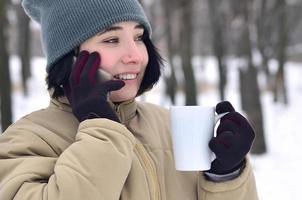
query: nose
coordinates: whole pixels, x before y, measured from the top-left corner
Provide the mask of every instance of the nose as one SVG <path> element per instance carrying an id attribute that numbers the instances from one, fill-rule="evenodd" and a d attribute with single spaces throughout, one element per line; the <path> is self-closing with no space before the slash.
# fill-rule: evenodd
<path id="1" fill-rule="evenodd" d="M 122 62 L 125 64 L 140 64 L 138 63 L 142 62 L 142 53 L 140 49 L 137 44 L 133 41 L 128 43 L 126 48 L 125 49 L 125 53 L 122 59 Z"/>

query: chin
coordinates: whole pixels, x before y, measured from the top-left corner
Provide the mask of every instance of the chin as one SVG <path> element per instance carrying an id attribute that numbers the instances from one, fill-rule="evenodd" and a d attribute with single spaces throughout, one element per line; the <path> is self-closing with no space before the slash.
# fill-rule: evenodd
<path id="1" fill-rule="evenodd" d="M 114 92 L 113 91 L 110 95 L 110 100 L 115 103 L 127 101 L 135 98 L 137 93 L 138 92 L 129 93 L 131 92 L 123 92 L 123 94 L 118 94 Z"/>

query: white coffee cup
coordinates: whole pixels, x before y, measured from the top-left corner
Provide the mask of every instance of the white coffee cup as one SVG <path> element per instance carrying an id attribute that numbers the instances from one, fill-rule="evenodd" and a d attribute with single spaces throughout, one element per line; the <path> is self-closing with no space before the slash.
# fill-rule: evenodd
<path id="1" fill-rule="evenodd" d="M 214 153 L 209 149 L 208 145 L 210 140 L 214 135 L 214 131 L 215 125 L 218 121 L 218 120 L 228 113 L 223 113 L 219 115 L 215 114 L 215 107 L 195 106 L 170 106 L 170 116 L 172 133 L 172 137 L 174 157 L 176 170 L 183 171 L 202 171 L 209 170 L 211 166 L 211 162 L 215 159 Z"/>

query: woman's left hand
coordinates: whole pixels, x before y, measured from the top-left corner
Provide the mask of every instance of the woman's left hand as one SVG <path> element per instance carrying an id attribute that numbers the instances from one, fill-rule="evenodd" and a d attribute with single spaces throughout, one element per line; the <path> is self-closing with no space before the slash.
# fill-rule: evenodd
<path id="1" fill-rule="evenodd" d="M 252 146 L 253 141 L 255 137 L 255 133 L 252 127 L 246 118 L 237 112 L 236 112 L 230 102 L 226 101 L 216 104 L 216 111 L 218 114 L 226 112 L 230 112 L 220 119 L 220 123 L 217 129 L 217 136 L 212 138 L 209 144 L 210 149 L 216 154 L 216 158 L 211 164 L 211 168 L 208 172 L 216 174 L 227 174 L 232 172 L 238 169 L 244 165 L 245 161 L 245 157 L 250 150 Z"/>

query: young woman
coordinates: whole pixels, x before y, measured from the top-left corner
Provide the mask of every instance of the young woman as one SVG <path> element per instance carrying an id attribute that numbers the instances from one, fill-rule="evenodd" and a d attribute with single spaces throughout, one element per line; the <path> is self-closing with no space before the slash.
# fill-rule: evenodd
<path id="1" fill-rule="evenodd" d="M 254 131 L 246 119 L 234 110 L 230 102 L 220 102 L 216 108 L 216 113 L 231 112 L 223 117 L 217 131 L 217 136 L 211 140 L 209 147 L 217 155 L 208 172 L 181 172 L 175 170 L 171 142 L 168 111 L 158 106 L 142 102 L 137 102 L 135 98 L 153 87 L 160 77 L 161 59 L 150 39 L 151 28 L 139 3 L 135 0 L 51 0 L 24 0 L 23 5 L 28 15 L 41 24 L 43 46 L 47 57 L 47 82 L 51 97 L 49 107 L 29 114 L 10 126 L 0 137 L 0 199 L 7 200 L 17 199 L 28 200 L 44 199 L 53 200 L 66 199 L 113 200 L 117 199 L 128 200 L 153 200 L 157 199 L 178 200 L 221 200 L 232 199 L 253 200 L 257 199 L 255 182 L 251 167 L 246 157 L 254 138 Z M 102 69 L 109 75 L 109 79 L 99 74 Z"/>

